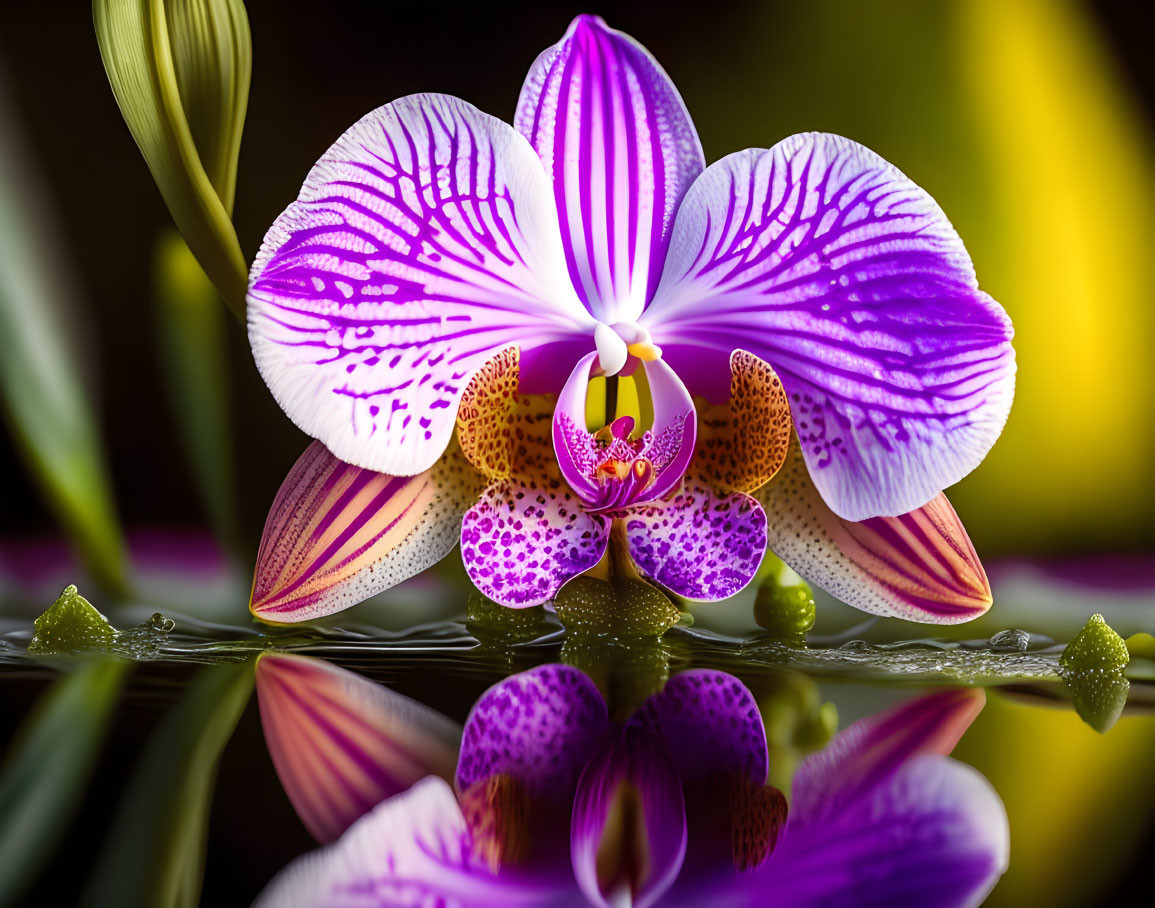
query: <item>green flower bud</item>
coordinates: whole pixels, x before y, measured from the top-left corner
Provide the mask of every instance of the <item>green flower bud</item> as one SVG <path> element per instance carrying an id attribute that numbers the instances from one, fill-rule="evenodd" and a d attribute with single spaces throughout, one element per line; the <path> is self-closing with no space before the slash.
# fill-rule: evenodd
<path id="1" fill-rule="evenodd" d="M 1084 675 L 1094 673 L 1102 674 L 1122 672 L 1131 658 L 1126 643 L 1105 621 L 1102 615 L 1094 614 L 1083 628 L 1069 643 L 1060 657 L 1060 666 L 1065 674 Z"/>
<path id="2" fill-rule="evenodd" d="M 781 572 L 772 573 L 762 581 L 757 591 L 754 608 L 754 619 L 758 625 L 773 634 L 784 637 L 801 638 L 813 627 L 816 617 L 816 610 L 812 591 L 808 584 L 784 566 Z"/>
<path id="3" fill-rule="evenodd" d="M 116 638 L 116 630 L 101 613 L 79 594 L 75 584 L 65 588 L 54 604 L 34 621 L 35 633 L 28 647 L 30 653 L 49 654 L 89 649 L 98 649 L 112 644 Z"/>

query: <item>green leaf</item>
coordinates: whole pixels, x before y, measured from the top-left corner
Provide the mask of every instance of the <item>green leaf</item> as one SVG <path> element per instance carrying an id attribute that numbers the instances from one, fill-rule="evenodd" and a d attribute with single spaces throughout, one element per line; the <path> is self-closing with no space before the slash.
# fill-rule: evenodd
<path id="1" fill-rule="evenodd" d="M 162 365 L 166 373 L 173 410 L 205 509 L 221 541 L 234 547 L 238 539 L 235 478 L 229 422 L 228 367 L 225 351 L 227 329 L 216 291 L 178 233 L 168 230 L 156 244 L 155 279 Z"/>
<path id="2" fill-rule="evenodd" d="M 116 100 L 177 225 L 204 270 L 237 315 L 243 317 L 248 273 L 231 218 L 237 161 L 248 96 L 251 68 L 251 38 L 245 9 L 241 0 L 93 0 L 93 15 L 98 44 Z"/>
<path id="3" fill-rule="evenodd" d="M 112 658 L 85 663 L 53 683 L 22 724 L 8 750 L 0 779 L 0 904 L 12 904 L 50 859 L 85 790 L 131 662 Z"/>
<path id="4" fill-rule="evenodd" d="M 16 448 L 54 514 L 80 552 L 92 577 L 110 592 L 122 593 L 126 586 L 125 554 L 98 429 L 81 364 L 82 352 L 72 334 L 79 320 L 75 289 L 68 278 L 67 255 L 48 215 L 50 205 L 42 196 L 37 175 L 22 150 L 22 144 L 3 97 L 0 97 L 0 264 L 0 406 Z"/>
<path id="5" fill-rule="evenodd" d="M 92 906 L 146 905 L 155 908 L 197 905 L 202 884 L 210 808 L 219 759 L 249 699 L 254 678 L 250 663 L 205 667 L 175 709 L 160 724 L 149 740 L 108 835 L 96 874 L 86 894 L 85 903 Z"/>

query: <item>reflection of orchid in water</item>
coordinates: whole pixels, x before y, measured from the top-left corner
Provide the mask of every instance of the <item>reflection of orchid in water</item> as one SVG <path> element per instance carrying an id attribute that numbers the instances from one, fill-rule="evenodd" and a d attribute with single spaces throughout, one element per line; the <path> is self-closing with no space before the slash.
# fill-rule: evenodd
<path id="1" fill-rule="evenodd" d="M 512 127 L 455 98 L 425 93 L 386 104 L 352 126 L 312 169 L 299 196 L 274 223 L 252 268 L 248 299 L 249 334 L 258 366 L 277 399 L 296 423 L 317 439 L 287 479 L 270 515 L 254 584 L 253 612 L 271 621 L 303 620 L 353 604 L 442 558 L 459 539 L 470 579 L 490 598 L 515 608 L 545 602 L 567 581 L 610 556 L 687 599 L 720 600 L 748 584 L 769 545 L 801 574 L 867 611 L 931 621 L 964 621 L 987 608 L 990 592 L 965 532 L 940 491 L 976 467 L 999 434 L 1011 403 L 1014 366 L 1010 324 L 1000 306 L 980 290 L 962 242 L 932 198 L 887 162 L 850 140 L 814 132 L 726 157 L 708 168 L 688 112 L 669 78 L 644 48 L 595 17 L 583 16 L 529 70 Z"/>
<path id="2" fill-rule="evenodd" d="M 970 904 L 979 902 L 1006 867 L 1007 820 L 999 797 L 975 770 L 945 757 L 984 703 L 981 690 L 933 694 L 853 725 L 835 737 L 826 750 L 803 761 L 793 780 L 789 815 L 782 794 L 766 785 L 768 762 L 762 721 L 752 696 L 737 679 L 719 671 L 697 670 L 676 675 L 622 724 L 611 720 L 602 697 L 586 675 L 565 665 L 547 665 L 511 677 L 489 689 L 473 708 L 460 739 L 460 753 L 453 771 L 455 733 L 446 719 L 356 675 L 309 658 L 274 655 L 259 660 L 257 681 L 266 738 L 283 783 L 303 820 L 327 847 L 297 860 L 272 882 L 260 900 L 264 905 L 533 904 L 819 904 L 851 900 L 857 904 Z"/>

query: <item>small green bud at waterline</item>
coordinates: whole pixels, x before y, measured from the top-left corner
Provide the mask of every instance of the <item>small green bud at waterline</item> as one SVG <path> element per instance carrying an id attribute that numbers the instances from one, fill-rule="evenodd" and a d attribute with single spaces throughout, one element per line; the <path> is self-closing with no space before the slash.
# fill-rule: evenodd
<path id="1" fill-rule="evenodd" d="M 1130 656 L 1126 643 L 1105 621 L 1101 614 L 1094 614 L 1080 632 L 1070 641 L 1060 657 L 1060 665 L 1064 672 L 1072 674 L 1107 673 L 1119 673 L 1127 666 Z"/>
<path id="2" fill-rule="evenodd" d="M 54 604 L 34 621 L 35 633 L 28 647 L 28 652 L 36 654 L 49 654 L 89 649 L 97 649 L 110 645 L 115 641 L 117 632 L 103 615 L 78 593 L 76 586 L 70 585 L 63 591 Z"/>
<path id="3" fill-rule="evenodd" d="M 813 627 L 816 617 L 816 610 L 811 587 L 799 578 L 794 582 L 782 582 L 786 579 L 780 575 L 772 575 L 762 582 L 757 592 L 754 608 L 754 619 L 758 625 L 773 634 L 792 637 L 802 637 Z"/>

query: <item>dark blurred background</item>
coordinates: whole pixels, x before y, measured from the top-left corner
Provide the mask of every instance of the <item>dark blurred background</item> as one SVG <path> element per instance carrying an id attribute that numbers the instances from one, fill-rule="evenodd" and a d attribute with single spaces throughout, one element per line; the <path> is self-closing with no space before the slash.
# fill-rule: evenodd
<path id="1" fill-rule="evenodd" d="M 1151 163 L 1151 128 L 1155 97 L 1152 4 L 1029 0 L 819 2 L 596 4 L 593 9 L 649 46 L 679 86 L 700 131 L 708 160 L 810 129 L 843 133 L 877 150 L 929 190 L 952 218 L 972 253 L 983 286 L 1004 304 L 1016 323 L 1020 369 L 1017 401 L 1004 437 L 981 468 L 951 494 L 983 556 L 1153 549 L 1155 545 L 1155 418 L 1153 268 L 1155 197 Z M 124 526 L 197 526 L 204 520 L 163 387 L 150 273 L 154 242 L 170 218 L 115 104 L 100 62 L 87 3 L 6 4 L 0 19 L 0 70 L 61 232 L 60 268 L 74 270 L 85 312 L 80 326 Z M 504 119 L 511 117 L 526 68 L 588 4 L 250 0 L 254 77 L 240 161 L 235 219 L 245 255 L 252 258 L 268 225 L 295 194 L 310 165 L 345 128 L 371 108 L 410 92 L 453 93 Z M 227 352 L 244 538 L 254 544 L 275 489 L 307 441 L 281 413 L 259 379 L 238 325 Z M 4 473 L 0 537 L 55 532 L 7 437 L 0 441 L 0 468 Z"/>

